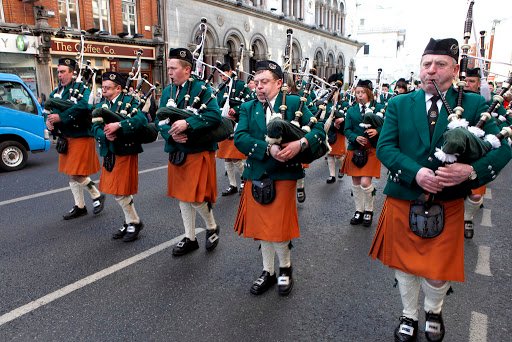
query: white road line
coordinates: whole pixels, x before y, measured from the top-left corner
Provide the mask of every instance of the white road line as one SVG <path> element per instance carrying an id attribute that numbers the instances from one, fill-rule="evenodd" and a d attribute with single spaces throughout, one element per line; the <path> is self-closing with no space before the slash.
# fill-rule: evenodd
<path id="1" fill-rule="evenodd" d="M 33 194 L 12 199 L 3 201 L 0 202 L 0 206 L 20 202 L 22 201 L 40 197 L 69 190 L 69 186 L 65 187 L 47 191 Z M 163 166 L 157 167 L 144 170 L 137 172 L 140 174 L 151 172 L 167 168 L 167 164 Z M 98 180 L 94 180 L 94 182 L 98 182 Z"/>
<path id="2" fill-rule="evenodd" d="M 486 193 L 484 194 L 484 198 L 487 199 L 492 199 L 492 189 L 488 188 L 486 188 Z"/>
<path id="3" fill-rule="evenodd" d="M 486 246 L 479 246 L 478 251 L 478 257 L 475 272 L 476 273 L 487 276 L 492 276 L 492 274 L 490 268 L 490 247 Z"/>
<path id="4" fill-rule="evenodd" d="M 472 312 L 471 314 L 470 331 L 469 342 L 487 342 L 487 333 L 488 319 L 487 315 L 476 312 Z"/>
<path id="5" fill-rule="evenodd" d="M 79 289 L 95 282 L 103 278 L 127 267 L 135 263 L 145 259 L 152 255 L 161 251 L 174 245 L 182 239 L 185 235 L 182 235 L 156 246 L 116 264 L 84 278 L 33 301 L 29 303 L 0 316 L 0 326 L 37 309 L 53 301 L 71 293 Z M 204 231 L 204 228 L 196 228 L 196 234 Z"/>
<path id="6" fill-rule="evenodd" d="M 491 214 L 491 209 L 482 208 L 482 217 L 480 225 L 483 226 L 488 227 L 492 227 Z"/>

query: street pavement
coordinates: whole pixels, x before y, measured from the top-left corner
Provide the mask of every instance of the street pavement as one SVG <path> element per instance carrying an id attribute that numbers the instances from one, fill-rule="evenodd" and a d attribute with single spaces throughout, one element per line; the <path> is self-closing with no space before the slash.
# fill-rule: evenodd
<path id="1" fill-rule="evenodd" d="M 352 226 L 348 223 L 355 209 L 350 194 L 351 182 L 349 176 L 326 185 L 328 174 L 326 162 L 322 159 L 314 162 L 306 172 L 306 203 L 298 204 L 301 238 L 293 241 L 292 258 L 295 286 L 289 297 L 279 297 L 276 286 L 258 298 L 250 294 L 249 287 L 262 271 L 261 256 L 256 241 L 239 237 L 232 228 L 240 196 L 221 197 L 220 192 L 228 186 L 222 161 L 217 161 L 218 199 L 214 207 L 214 215 L 220 227 L 220 244 L 212 253 L 204 250 L 204 221 L 197 217 L 199 250 L 177 259 L 171 255 L 172 246 L 182 238 L 183 229 L 177 201 L 166 196 L 167 156 L 163 151 L 163 141 L 144 145 L 145 152 L 139 156 L 139 194 L 135 196 L 136 208 L 145 226 L 136 242 L 128 243 L 111 239 L 111 235 L 123 222 L 122 210 L 109 194 L 103 213 L 92 215 L 92 203 L 86 191 L 87 216 L 66 222 L 61 217 L 74 205 L 67 178 L 57 172 L 57 154 L 53 148 L 47 153 L 30 155 L 27 167 L 20 171 L 0 174 L 0 341 L 352 341 L 391 341 L 401 312 L 401 304 L 398 289 L 394 287 L 394 272 L 367 256 L 384 198 L 385 168 L 381 180 L 377 180 L 376 215 L 372 227 Z M 454 293 L 446 298 L 443 313 L 447 331 L 445 341 L 510 341 L 512 278 L 510 221 L 511 166 L 509 165 L 489 187 L 484 206 L 475 219 L 475 238 L 465 242 L 466 256 L 465 265 L 466 283 L 453 283 Z M 420 318 L 420 328 L 423 332 L 423 313 Z M 426 341 L 421 331 L 418 341 Z"/>

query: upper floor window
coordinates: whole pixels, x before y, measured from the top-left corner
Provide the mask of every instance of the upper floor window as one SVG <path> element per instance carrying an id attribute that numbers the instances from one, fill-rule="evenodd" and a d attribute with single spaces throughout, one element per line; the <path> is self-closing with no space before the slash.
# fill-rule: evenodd
<path id="1" fill-rule="evenodd" d="M 5 20 L 3 8 L 3 2 L 4 1 L 0 0 L 0 23 L 6 22 L 5 21 Z"/>
<path id="2" fill-rule="evenodd" d="M 59 11 L 60 17 L 60 22 L 61 26 L 67 27 L 75 29 L 80 29 L 80 24 L 78 6 L 78 0 L 58 0 Z"/>
<path id="3" fill-rule="evenodd" d="M 369 55 L 370 51 L 370 46 L 367 44 L 365 44 L 364 47 L 364 55 Z"/>
<path id="4" fill-rule="evenodd" d="M 94 27 L 98 28 L 102 31 L 111 31 L 110 28 L 109 5 L 109 0 L 92 0 L 93 13 L 93 17 Z"/>
<path id="5" fill-rule="evenodd" d="M 122 9 L 123 27 L 123 31 L 129 33 L 127 34 L 133 35 L 137 33 L 136 8 L 136 0 L 122 0 Z"/>

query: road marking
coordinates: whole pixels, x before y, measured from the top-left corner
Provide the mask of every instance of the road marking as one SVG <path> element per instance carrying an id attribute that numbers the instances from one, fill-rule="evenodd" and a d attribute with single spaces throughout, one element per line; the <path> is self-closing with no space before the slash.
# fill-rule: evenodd
<path id="1" fill-rule="evenodd" d="M 70 188 L 69 186 L 61 188 L 47 191 L 46 191 L 16 198 L 8 200 L 2 201 L 0 202 L 0 206 L 19 202 L 52 194 L 61 192 L 69 190 Z M 155 171 L 167 168 L 167 164 L 163 166 L 157 167 L 139 171 L 138 173 L 141 174 Z M 94 182 L 98 182 L 98 180 L 94 180 Z"/>
<path id="2" fill-rule="evenodd" d="M 484 198 L 487 199 L 492 199 L 492 189 L 488 188 L 486 188 L 486 193 L 484 194 Z"/>
<path id="3" fill-rule="evenodd" d="M 0 316 L 0 326 L 37 309 L 49 303 L 97 281 L 105 277 L 123 269 L 135 263 L 145 259 L 152 255 L 157 253 L 174 245 L 182 239 L 185 235 L 180 235 L 180 236 L 156 246 L 116 264 L 84 278 L 33 301 L 29 303 Z M 196 234 L 206 230 L 203 228 L 196 228 Z"/>
<path id="4" fill-rule="evenodd" d="M 487 315 L 476 312 L 471 313 L 470 331 L 469 342 L 487 342 L 487 333 L 488 319 Z"/>
<path id="5" fill-rule="evenodd" d="M 482 212 L 481 226 L 490 227 L 492 227 L 491 214 L 491 210 L 489 209 L 484 208 Z"/>
<path id="6" fill-rule="evenodd" d="M 478 251 L 478 255 L 476 268 L 475 273 L 476 273 L 487 276 L 492 276 L 492 274 L 490 268 L 490 247 L 486 246 L 479 246 Z"/>

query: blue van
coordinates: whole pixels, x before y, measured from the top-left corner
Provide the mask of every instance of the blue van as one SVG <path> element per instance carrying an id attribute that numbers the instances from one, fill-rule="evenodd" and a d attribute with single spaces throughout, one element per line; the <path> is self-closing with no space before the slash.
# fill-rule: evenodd
<path id="1" fill-rule="evenodd" d="M 0 170 L 9 171 L 19 170 L 26 165 L 28 157 L 28 151 L 35 152 L 39 152 L 48 151 L 50 147 L 49 133 L 46 127 L 43 111 L 35 96 L 26 84 L 17 76 L 12 74 L 0 73 Z"/>

